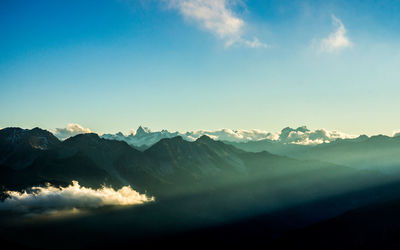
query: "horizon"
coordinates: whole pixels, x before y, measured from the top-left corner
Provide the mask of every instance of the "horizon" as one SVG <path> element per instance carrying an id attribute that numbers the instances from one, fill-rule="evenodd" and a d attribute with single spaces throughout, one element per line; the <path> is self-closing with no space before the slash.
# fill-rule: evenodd
<path id="1" fill-rule="evenodd" d="M 121 133 L 124 137 L 133 136 L 137 136 L 137 131 L 141 128 L 147 134 L 163 132 L 164 131 L 172 134 L 176 133 L 180 136 L 187 134 L 198 136 L 205 135 L 213 137 L 210 133 L 224 132 L 228 134 L 233 133 L 236 135 L 240 135 L 242 133 L 254 133 L 263 134 L 264 137 L 256 139 L 248 139 L 245 141 L 254 141 L 266 139 L 273 140 L 279 140 L 279 137 L 284 129 L 291 129 L 294 131 L 301 129 L 307 130 L 307 133 L 314 133 L 320 131 L 326 132 L 339 137 L 334 139 L 353 139 L 362 136 L 372 137 L 377 136 L 395 137 L 400 136 L 400 130 L 396 130 L 389 134 L 380 133 L 374 134 L 349 134 L 336 130 L 328 130 L 324 128 L 311 128 L 305 125 L 294 127 L 287 126 L 277 131 L 261 129 L 236 129 L 224 128 L 212 129 L 184 130 L 154 129 L 140 125 L 135 129 L 130 129 L 127 133 L 120 130 L 113 132 L 101 132 L 93 130 L 76 123 L 70 123 L 66 126 L 61 128 L 45 128 L 37 126 L 27 128 L 27 127 L 12 126 L 6 127 L 0 127 L 0 130 L 7 128 L 18 128 L 30 130 L 36 128 L 43 129 L 50 132 L 60 140 L 64 140 L 70 137 L 81 134 L 92 133 L 99 135 L 100 137 L 108 135 L 117 135 Z M 221 140 L 217 138 L 216 140 Z"/>
<path id="2" fill-rule="evenodd" d="M 255 128 L 277 131 L 287 126 L 294 127 L 305 124 L 313 128 L 341 131 L 348 134 L 390 134 L 399 129 L 400 117 L 395 115 L 400 104 L 397 94 L 400 90 L 398 83 L 400 55 L 399 6 L 389 1 L 293 1 L 289 3 L 278 1 L 190 0 L 140 1 L 55 2 L 44 0 L 35 2 L 5 1 L 0 2 L 1 15 L 0 70 L 0 127 L 18 126 L 25 127 L 59 128 L 73 122 L 103 133 L 127 131 L 141 123 L 156 130 L 164 129 L 181 131 L 225 128 L 249 130 Z"/>

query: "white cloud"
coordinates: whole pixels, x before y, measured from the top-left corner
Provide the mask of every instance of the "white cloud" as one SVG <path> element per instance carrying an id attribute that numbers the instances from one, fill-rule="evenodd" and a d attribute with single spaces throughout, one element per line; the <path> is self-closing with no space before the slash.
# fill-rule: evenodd
<path id="1" fill-rule="evenodd" d="M 344 25 L 341 20 L 336 17 L 336 16 L 332 15 L 332 24 L 338 28 L 333 32 L 326 38 L 322 39 L 319 43 L 319 50 L 322 52 L 326 52 L 330 53 L 352 46 L 352 43 L 346 35 L 347 31 Z"/>
<path id="2" fill-rule="evenodd" d="M 279 141 L 286 143 L 293 144 L 312 145 L 331 142 L 337 139 L 341 139 L 356 138 L 357 136 L 347 134 L 336 131 L 329 131 L 324 129 L 310 130 L 305 126 L 303 126 L 296 129 L 291 128 L 287 127 L 282 130 L 279 137 Z"/>
<path id="3" fill-rule="evenodd" d="M 254 48 L 269 48 L 270 46 L 264 43 L 260 42 L 258 38 L 257 37 L 253 37 L 255 38 L 251 41 L 249 40 L 242 40 L 242 44 L 243 42 L 247 47 Z"/>
<path id="4" fill-rule="evenodd" d="M 398 130 L 396 131 L 393 132 L 393 137 L 400 137 L 400 130 Z"/>
<path id="5" fill-rule="evenodd" d="M 135 191 L 129 186 L 125 186 L 118 190 L 108 187 L 103 187 L 100 189 L 93 189 L 80 186 L 77 181 L 73 181 L 72 184 L 67 187 L 62 187 L 60 188 L 52 186 L 40 187 L 32 187 L 32 192 L 23 192 L 9 191 L 5 192 L 10 196 L 2 202 L 0 202 L 0 210 L 8 210 L 17 211 L 23 213 L 38 214 L 63 212 L 68 211 L 78 212 L 82 209 L 97 208 L 109 205 L 130 205 L 141 204 L 147 202 L 154 201 L 154 197 L 148 197 Z"/>
<path id="6" fill-rule="evenodd" d="M 256 129 L 248 130 L 240 130 L 222 129 L 211 131 L 202 130 L 192 131 L 182 134 L 183 138 L 190 140 L 195 140 L 201 136 L 206 135 L 215 140 L 238 142 L 254 141 L 265 139 L 271 139 L 275 138 L 273 134 L 269 132 L 261 130 Z"/>
<path id="7" fill-rule="evenodd" d="M 92 133 L 92 132 L 89 128 L 85 128 L 78 124 L 72 123 L 69 124 L 65 127 L 67 128 L 56 128 L 54 131 L 54 135 L 60 139 L 63 140 L 75 135 L 87 133 Z"/>
<path id="8" fill-rule="evenodd" d="M 170 7 L 177 9 L 186 19 L 197 22 L 204 29 L 214 34 L 221 39 L 225 41 L 225 45 L 228 47 L 235 44 L 242 45 L 252 48 L 263 48 L 268 47 L 267 44 L 263 43 L 256 38 L 252 41 L 243 38 L 243 29 L 245 25 L 244 20 L 239 17 L 230 9 L 232 1 L 224 0 L 169 0 Z"/>

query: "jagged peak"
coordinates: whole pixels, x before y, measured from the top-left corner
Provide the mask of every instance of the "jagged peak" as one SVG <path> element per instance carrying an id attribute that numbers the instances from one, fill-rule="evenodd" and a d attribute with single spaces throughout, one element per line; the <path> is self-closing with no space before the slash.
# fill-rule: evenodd
<path id="1" fill-rule="evenodd" d="M 136 131 L 135 135 L 137 136 L 144 135 L 152 132 L 151 131 L 148 127 L 143 127 L 141 124 Z"/>

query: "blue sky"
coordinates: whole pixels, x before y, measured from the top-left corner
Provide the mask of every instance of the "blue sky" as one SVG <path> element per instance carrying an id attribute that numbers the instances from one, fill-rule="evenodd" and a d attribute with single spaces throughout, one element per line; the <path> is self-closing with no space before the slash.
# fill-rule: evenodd
<path id="1" fill-rule="evenodd" d="M 278 132 L 282 127 L 306 125 L 312 128 L 323 128 L 357 134 L 389 134 L 400 128 L 400 117 L 397 112 L 400 106 L 400 12 L 400 1 L 298 1 L 294 0 L 254 1 L 193 0 L 39 1 L 2 0 L 0 6 L 0 127 L 17 126 L 28 128 L 37 126 L 50 129 L 63 127 L 71 121 L 99 132 L 125 132 L 141 124 L 154 129 L 186 130 L 227 128 L 236 129 L 260 129 Z"/>

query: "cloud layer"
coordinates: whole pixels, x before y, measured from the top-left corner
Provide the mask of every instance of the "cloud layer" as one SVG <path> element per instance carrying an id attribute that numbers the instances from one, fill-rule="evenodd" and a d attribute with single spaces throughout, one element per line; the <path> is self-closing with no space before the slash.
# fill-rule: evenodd
<path id="1" fill-rule="evenodd" d="M 69 123 L 66 128 L 56 128 L 53 134 L 61 140 L 64 140 L 72 136 L 74 136 L 80 134 L 89 133 L 93 132 L 88 128 L 85 128 L 78 124 L 73 123 Z"/>
<path id="2" fill-rule="evenodd" d="M 196 23 L 202 28 L 212 33 L 224 41 L 226 46 L 228 47 L 234 44 L 243 45 L 252 48 L 268 47 L 268 45 L 259 41 L 259 39 L 255 37 L 252 41 L 243 38 L 243 30 L 245 26 L 244 20 L 237 16 L 230 7 L 233 1 L 223 0 L 169 0 L 170 6 L 171 8 L 176 9 L 188 20 Z"/>
<path id="3" fill-rule="evenodd" d="M 357 138 L 356 136 L 350 135 L 336 131 L 330 131 L 323 129 L 319 129 L 311 131 L 306 126 L 302 126 L 295 129 L 288 127 L 282 130 L 279 136 L 279 140 L 280 142 L 293 144 L 312 145 L 324 143 L 328 143 L 337 139 Z"/>
<path id="4" fill-rule="evenodd" d="M 65 188 L 61 187 L 61 188 L 51 186 L 43 187 L 32 187 L 32 192 L 22 192 L 9 191 L 5 192 L 10 196 L 2 202 L 0 202 L 0 210 L 9 210 L 24 213 L 31 213 L 40 214 L 52 212 L 52 213 L 62 211 L 70 210 L 77 211 L 81 209 L 97 208 L 109 205 L 130 205 L 141 204 L 147 202 L 154 201 L 154 197 L 148 197 L 135 191 L 129 186 L 125 186 L 118 190 L 114 190 L 113 188 L 103 187 L 100 189 L 93 189 L 80 186 L 77 181 L 73 181 L 71 185 Z"/>
<path id="5" fill-rule="evenodd" d="M 351 47 L 352 43 L 346 35 L 347 31 L 344 25 L 341 20 L 336 17 L 337 16 L 332 15 L 332 24 L 338 28 L 333 32 L 326 38 L 325 38 L 320 41 L 319 48 L 321 52 L 326 52 L 330 53 L 333 52 L 340 50 L 344 48 Z"/>
<path id="6" fill-rule="evenodd" d="M 217 140 L 226 141 L 240 142 L 253 141 L 265 139 L 269 139 L 274 140 L 278 139 L 278 136 L 270 132 L 265 131 L 256 129 L 248 130 L 239 130 L 223 129 L 212 131 L 201 130 L 186 132 L 183 137 L 189 140 L 195 140 L 200 137 L 206 135 L 213 139 Z"/>

